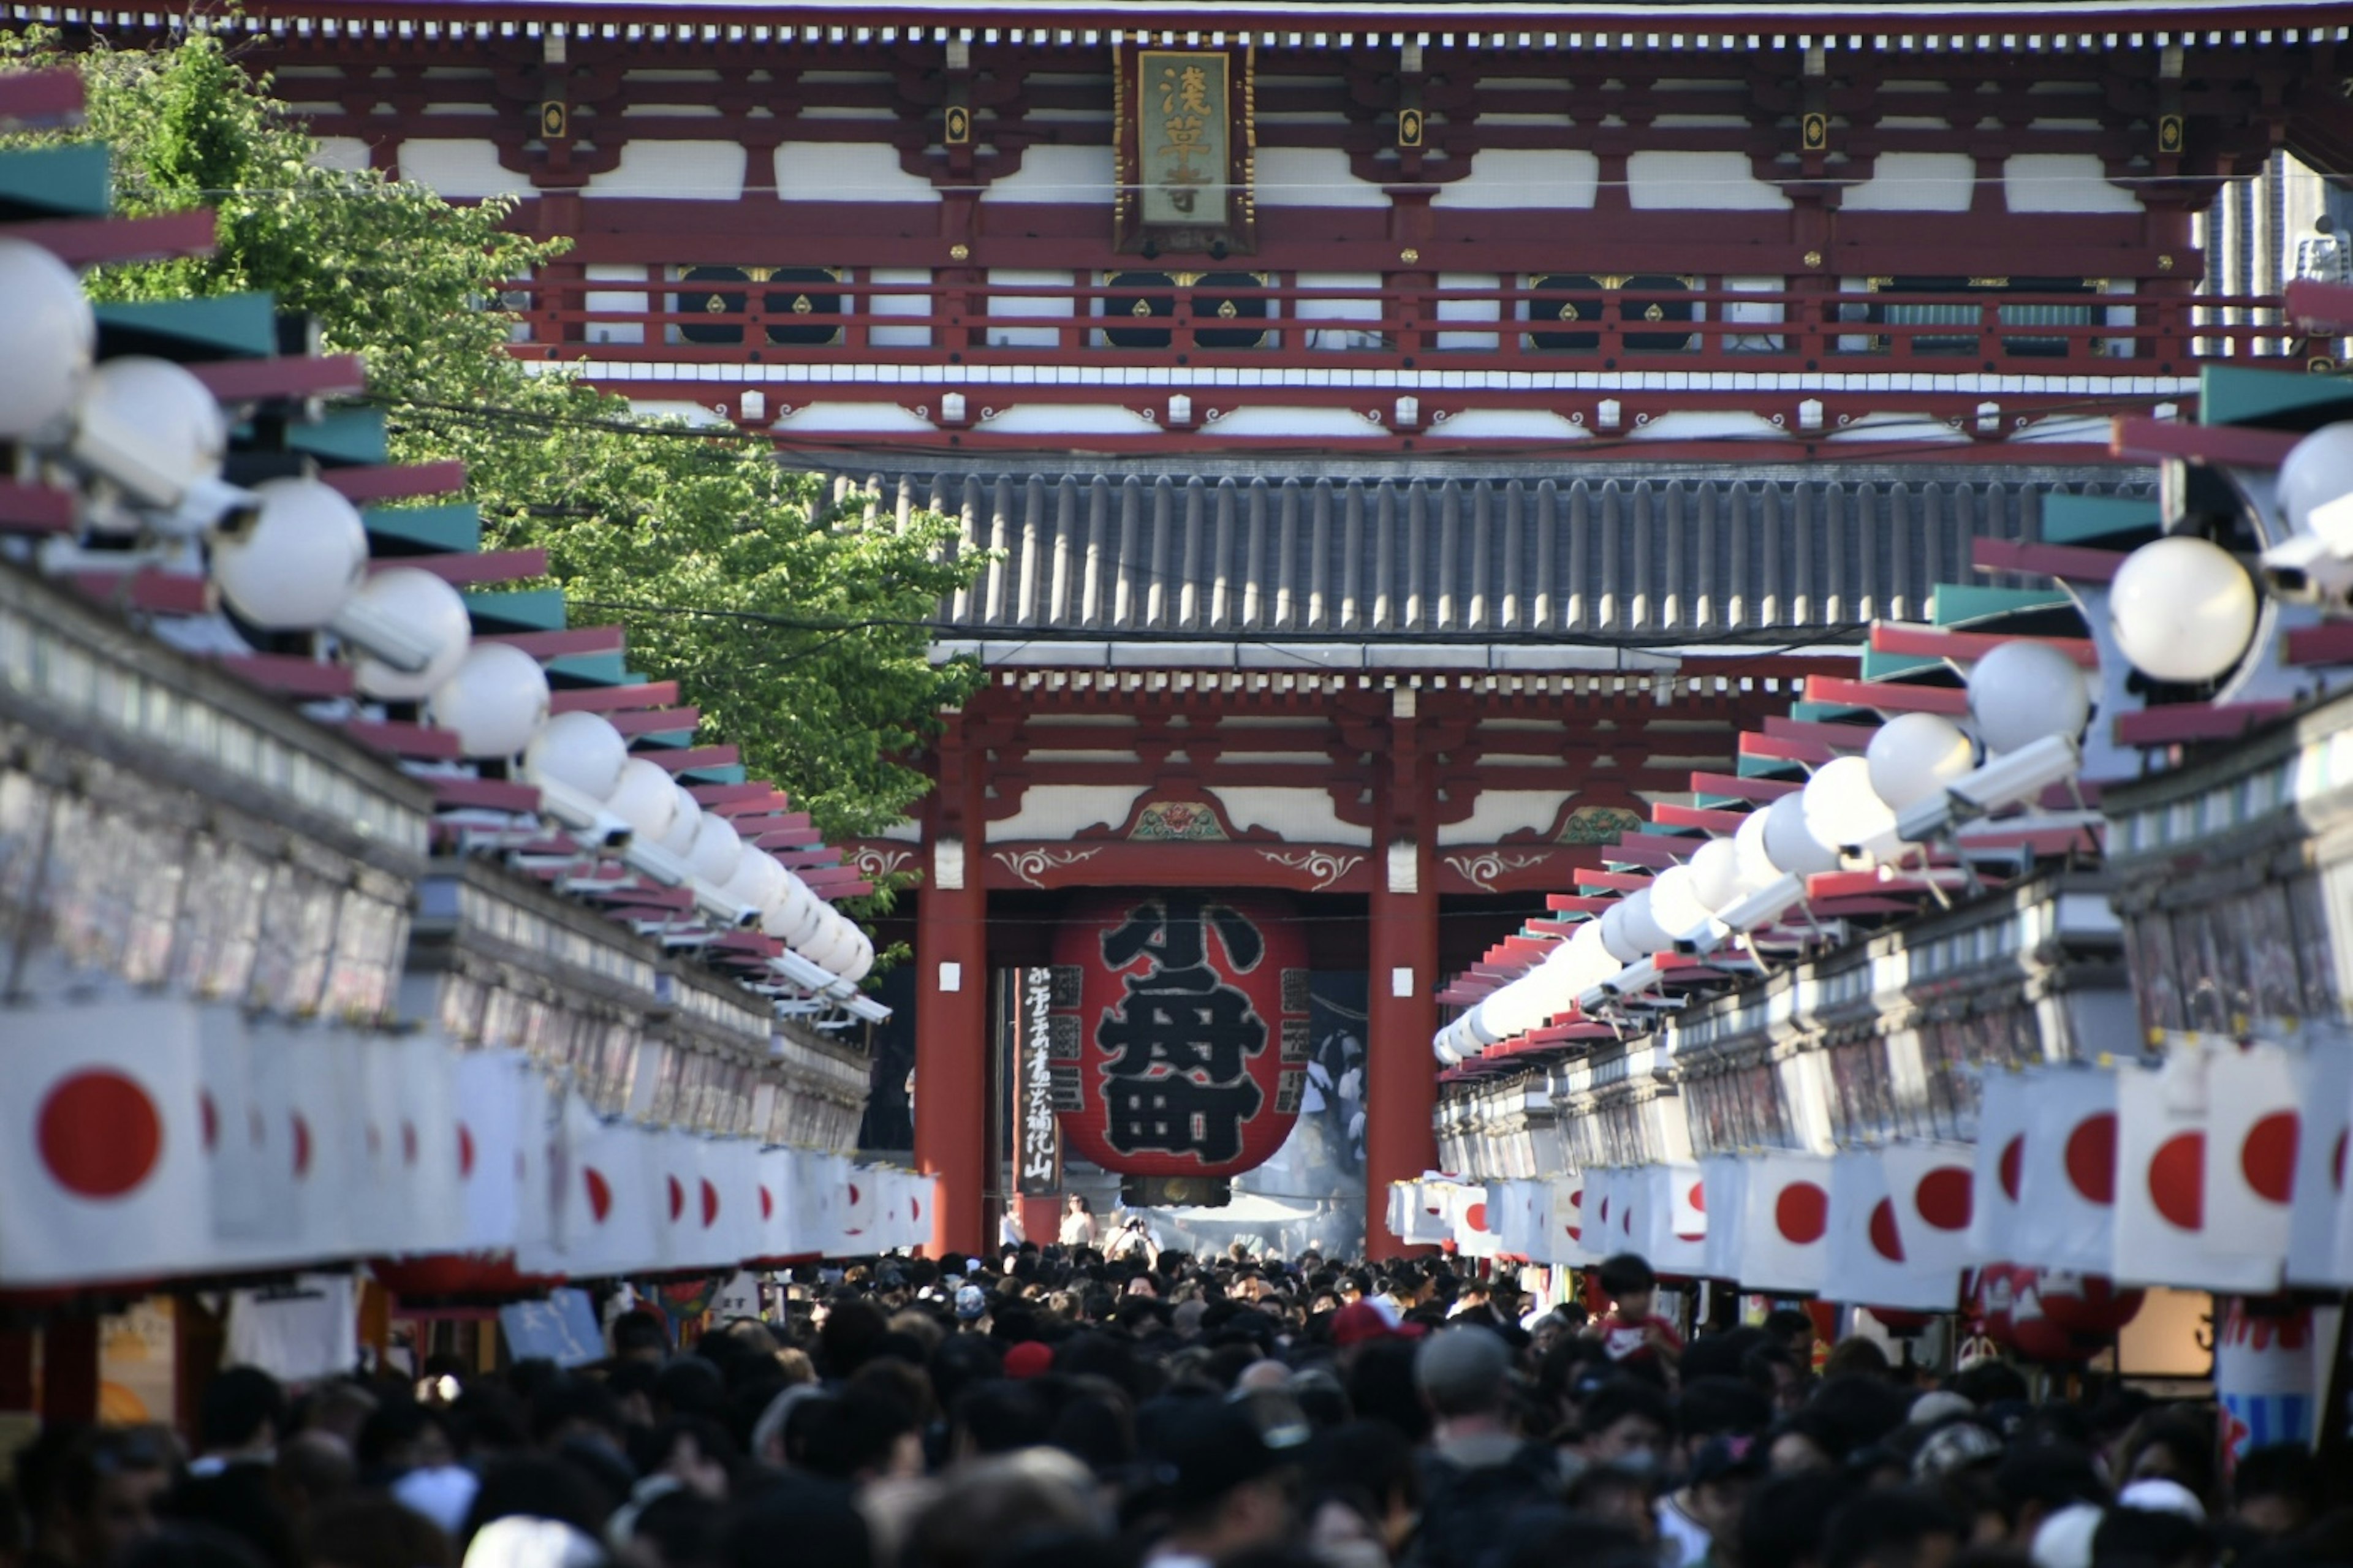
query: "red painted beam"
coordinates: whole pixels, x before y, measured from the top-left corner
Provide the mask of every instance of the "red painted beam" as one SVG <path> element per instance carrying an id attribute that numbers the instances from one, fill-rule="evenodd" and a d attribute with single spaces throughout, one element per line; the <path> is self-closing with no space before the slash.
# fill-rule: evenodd
<path id="1" fill-rule="evenodd" d="M 355 504 L 451 493 L 464 489 L 466 474 L 463 461 L 447 460 L 425 464 L 399 466 L 391 465 L 323 468 L 319 476 L 322 481 Z"/>
<path id="2" fill-rule="evenodd" d="M 438 775 L 430 779 L 438 805 L 479 808 L 522 814 L 536 813 L 540 805 L 540 793 L 534 786 L 506 781 Z"/>
<path id="3" fill-rule="evenodd" d="M 1860 753 L 1866 749 L 1872 737 L 1877 733 L 1878 726 L 1799 720 L 1772 714 L 1764 719 L 1763 734 L 1770 739 L 1812 746 L 1829 753 Z"/>
<path id="4" fill-rule="evenodd" d="M 1571 873 L 1572 883 L 1579 888 L 1595 887 L 1630 892 L 1649 888 L 1654 879 L 1648 875 L 1619 872 L 1579 867 Z"/>
<path id="5" fill-rule="evenodd" d="M 2119 715 L 2115 721 L 2116 739 L 2126 745 L 2144 746 L 2235 738 L 2270 722 L 2294 709 L 2295 705 L 2288 700 L 2221 705 L 2197 703 L 2170 704 Z"/>
<path id="6" fill-rule="evenodd" d="M 552 712 L 595 711 L 607 713 L 637 709 L 662 709 L 677 703 L 680 695 L 679 683 L 673 680 L 644 682 L 637 685 L 563 689 L 552 692 Z"/>
<path id="7" fill-rule="evenodd" d="M 1719 809 L 1685 806 L 1670 803 L 1660 803 L 1651 808 L 1653 820 L 1661 826 L 1698 827 L 1717 835 L 1735 834 L 1749 814 Z"/>
<path id="8" fill-rule="evenodd" d="M 77 572 L 68 579 L 83 596 L 118 608 L 156 614 L 194 616 L 206 614 L 212 608 L 208 578 L 169 574 L 152 567 L 142 567 L 130 573 Z"/>
<path id="9" fill-rule="evenodd" d="M 340 663 L 324 663 L 304 657 L 255 653 L 222 656 L 216 661 L 224 669 L 258 687 L 285 695 L 311 699 L 351 696 L 355 690 L 352 668 Z"/>
<path id="10" fill-rule="evenodd" d="M 259 359 L 198 362 L 185 366 L 220 402 L 231 404 L 273 399 L 299 399 L 355 394 L 365 389 L 364 363 L 354 355 L 315 357 L 286 356 Z"/>
<path id="11" fill-rule="evenodd" d="M 1618 900 L 1611 899 L 1580 895 L 1547 894 L 1546 906 L 1550 911 L 1557 913 L 1580 913 L 1591 916 L 1599 916 Z"/>
<path id="12" fill-rule="evenodd" d="M 525 633 L 494 634 L 479 637 L 474 640 L 513 647 L 543 660 L 570 656 L 622 651 L 625 639 L 624 628 L 616 626 Z"/>
<path id="13" fill-rule="evenodd" d="M 422 570 L 448 583 L 458 585 L 528 580 L 547 574 L 547 552 L 543 548 L 522 550 L 375 557 L 368 563 L 371 574 L 396 568 Z"/>
<path id="14" fill-rule="evenodd" d="M 69 266 L 79 268 L 102 264 L 207 256 L 216 247 L 216 227 L 214 214 L 206 208 L 151 216 L 41 220 L 7 226 L 6 233 L 47 248 Z"/>
<path id="15" fill-rule="evenodd" d="M 2338 335 L 2353 328 L 2353 285 L 2305 279 L 2288 282 L 2284 291 L 2285 312 L 2306 331 L 2319 335 Z"/>
<path id="16" fill-rule="evenodd" d="M 430 760 L 458 760 L 462 754 L 456 732 L 414 723 L 392 721 L 351 721 L 341 726 L 349 736 L 370 748 L 399 757 Z"/>
<path id="17" fill-rule="evenodd" d="M 2090 547 L 2046 544 L 2020 541 L 1980 539 L 1972 543 L 1972 563 L 1978 570 L 2048 575 L 2063 581 L 2106 582 L 2112 580 L 2126 557 L 2123 552 Z"/>
<path id="18" fill-rule="evenodd" d="M 700 709 L 688 707 L 612 710 L 603 715 L 624 737 L 677 732 L 691 733 L 700 724 Z"/>
<path id="19" fill-rule="evenodd" d="M 2088 639 L 2059 637 L 2018 637 L 1891 623 L 1877 623 L 1871 627 L 1870 643 L 1873 651 L 1900 656 L 1939 658 L 1965 663 L 1974 661 L 2000 644 L 2015 641 L 2031 641 L 2044 644 L 2063 653 L 2084 668 L 2096 668 L 2098 661 L 2096 647 Z M 1767 719 L 1768 730 L 1778 721 Z"/>
<path id="20" fill-rule="evenodd" d="M 73 71 L 50 69 L 0 76 L 0 119 L 24 126 L 75 119 L 82 112 L 85 102 L 81 81 Z"/>
<path id="21" fill-rule="evenodd" d="M 739 747 L 730 744 L 674 749 L 652 748 L 638 752 L 633 754 L 651 761 L 673 773 L 698 769 L 735 765 L 741 762 Z"/>
<path id="22" fill-rule="evenodd" d="M 2235 426 L 2206 426 L 2125 415 L 2115 419 L 2109 450 L 2116 457 L 2142 461 L 2180 458 L 2210 464 L 2255 468 L 2275 468 L 2301 437 L 2300 432 L 2285 432 Z"/>
<path id="23" fill-rule="evenodd" d="M 1745 799 L 1763 805 L 1804 788 L 1802 782 L 1748 777 L 1708 772 L 1694 772 L 1690 776 L 1690 786 L 1694 793 L 1729 796 Z"/>
<path id="24" fill-rule="evenodd" d="M 774 793 L 774 786 L 764 781 L 750 781 L 736 784 L 692 784 L 686 786 L 690 794 L 706 811 L 733 804 L 754 800 L 764 801 Z M 722 810 L 722 816 L 733 815 Z"/>
<path id="25" fill-rule="evenodd" d="M 1829 746 L 1810 742 L 1745 731 L 1737 740 L 1740 755 L 1778 762 L 1788 762 L 1818 766 L 1827 763 L 1837 754 Z"/>
<path id="26" fill-rule="evenodd" d="M 2290 630 L 2286 638 L 2286 661 L 2295 665 L 2321 665 L 2353 662 L 2353 620 L 2327 620 L 2314 626 Z"/>
<path id="27" fill-rule="evenodd" d="M 77 499 L 73 491 L 50 486 L 21 484 L 0 479 L 0 531 L 31 533 L 69 532 L 75 525 Z"/>
<path id="28" fill-rule="evenodd" d="M 1921 711 L 1957 716 L 1968 712 L 1968 692 L 1960 688 L 1921 686 L 1893 682 L 1876 683 L 1841 678 L 1815 676 L 1807 678 L 1805 688 L 1806 700 L 1869 708 L 1889 712 Z"/>

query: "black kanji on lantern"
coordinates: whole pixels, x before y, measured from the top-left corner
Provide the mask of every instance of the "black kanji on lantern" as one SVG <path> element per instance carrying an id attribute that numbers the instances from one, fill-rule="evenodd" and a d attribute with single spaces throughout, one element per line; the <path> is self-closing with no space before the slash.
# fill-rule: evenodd
<path id="1" fill-rule="evenodd" d="M 1254 970 L 1264 950 L 1258 929 L 1238 910 L 1197 894 L 1170 893 L 1134 905 L 1125 921 L 1101 939 L 1105 965 L 1122 971 L 1141 955 L 1149 961 L 1145 972 L 1122 975 L 1126 993 L 1121 1005 L 1099 1017 L 1094 1038 L 1103 1050 L 1107 1142 L 1121 1153 L 1191 1153 L 1208 1163 L 1234 1159 L 1241 1149 L 1241 1125 L 1256 1114 L 1265 1099 L 1246 1064 L 1267 1047 L 1268 1029 L 1245 992 L 1230 984 L 1208 961 L 1206 932 L 1214 928 L 1234 973 Z"/>

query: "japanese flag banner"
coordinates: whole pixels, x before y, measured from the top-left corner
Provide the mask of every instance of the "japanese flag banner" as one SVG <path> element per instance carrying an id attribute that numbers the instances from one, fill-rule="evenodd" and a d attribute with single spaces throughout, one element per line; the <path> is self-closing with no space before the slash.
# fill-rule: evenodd
<path id="1" fill-rule="evenodd" d="M 648 1131 L 655 1163 L 654 1203 L 663 1265 L 667 1268 L 712 1268 L 732 1260 L 720 1258 L 712 1228 L 702 1222 L 706 1203 L 715 1219 L 718 1207 L 715 1189 L 705 1198 L 707 1140 L 698 1133 L 670 1127 Z"/>
<path id="2" fill-rule="evenodd" d="M 577 1095 L 565 1098 L 564 1152 L 573 1173 L 572 1191 L 565 1198 L 562 1243 L 563 1271 L 578 1279 L 629 1274 L 658 1266 L 662 1257 L 656 1196 L 661 1179 L 649 1136 L 633 1124 L 599 1119 Z"/>
<path id="3" fill-rule="evenodd" d="M 2284 1259 L 2227 1251 L 2218 1244 L 2207 1220 L 2208 1146 L 2211 1113 L 2207 1081 L 2211 1054 L 2193 1041 L 2176 1038 L 2159 1066 L 2130 1066 L 2117 1073 L 2120 1132 L 2114 1262 L 2107 1271 L 2122 1284 L 2260 1292 L 2276 1289 Z"/>
<path id="4" fill-rule="evenodd" d="M 1588 1169 L 1583 1207 L 1586 1247 L 1596 1262 L 1626 1249 L 1619 1238 L 1627 1206 L 1621 1196 L 1625 1173 L 1616 1166 Z"/>
<path id="5" fill-rule="evenodd" d="M 739 1138 L 702 1139 L 701 1175 L 691 1205 L 702 1244 L 713 1267 L 733 1265 L 756 1255 L 759 1235 L 757 1221 L 758 1177 L 757 1147 L 750 1140 Z"/>
<path id="6" fill-rule="evenodd" d="M 459 1248 L 470 1251 L 499 1251 L 517 1246 L 523 1194 L 520 1164 L 522 1134 L 522 1053 L 487 1048 L 462 1053 L 455 1061 L 453 1120 L 462 1231 Z"/>
<path id="7" fill-rule="evenodd" d="M 791 1196 L 788 1255 L 799 1258 L 818 1258 L 839 1251 L 831 1212 L 839 1173 L 832 1167 L 832 1158 L 816 1150 L 797 1149 L 791 1151 L 794 1171 Z"/>
<path id="8" fill-rule="evenodd" d="M 1516 1184 L 1520 1193 L 1521 1211 L 1519 1221 L 1525 1234 L 1521 1254 L 1533 1263 L 1548 1264 L 1554 1262 L 1556 1250 L 1552 1223 L 1553 1185 L 1549 1181 L 1526 1180 Z"/>
<path id="9" fill-rule="evenodd" d="M 355 1057 L 334 1048 L 334 1032 L 322 1027 L 259 1018 L 252 1024 L 249 1058 L 254 1098 L 263 1113 L 265 1180 L 278 1195 L 278 1226 L 253 1259 L 324 1259 L 369 1250 L 350 1222 L 352 1200 L 350 1160 L 359 1120 L 351 1108 L 358 1091 Z"/>
<path id="10" fill-rule="evenodd" d="M 878 1180 L 879 1168 L 855 1163 L 848 1172 L 846 1201 L 839 1216 L 839 1231 L 845 1256 L 859 1256 L 879 1251 L 878 1236 L 884 1215 Z"/>
<path id="11" fill-rule="evenodd" d="M 1436 1245 L 1453 1239 L 1450 1183 L 1427 1176 L 1408 1184 L 1412 1199 L 1406 1227 L 1398 1233 L 1401 1240 L 1411 1244 Z"/>
<path id="12" fill-rule="evenodd" d="M 778 1259 L 793 1257 L 792 1234 L 793 1192 L 795 1171 L 792 1150 L 782 1145 L 761 1148 L 757 1157 L 758 1190 L 758 1243 L 753 1257 L 762 1259 Z"/>
<path id="13" fill-rule="evenodd" d="M 1483 1199 L 1488 1228 L 1493 1237 L 1498 1255 L 1525 1256 L 1525 1241 L 1518 1226 L 1519 1206 L 1515 1184 L 1509 1179 L 1494 1178 L 1483 1184 Z"/>
<path id="14" fill-rule="evenodd" d="M 1828 1269 L 1831 1162 L 1827 1155 L 1775 1150 L 1750 1159 L 1742 1177 L 1738 1283 L 1752 1290 L 1818 1291 L 1823 1289 Z"/>
<path id="15" fill-rule="evenodd" d="M 200 1038 L 201 1080 L 199 1108 L 203 1147 L 209 1176 L 212 1233 L 226 1255 L 242 1253 L 261 1244 L 273 1228 L 271 1194 L 267 1184 L 264 1152 L 268 1144 L 262 1110 L 253 1096 L 248 1018 L 238 1008 L 206 1005 L 196 1010 Z"/>
<path id="16" fill-rule="evenodd" d="M 1576 1266 L 1598 1260 L 1598 1255 L 1587 1245 L 1584 1207 L 1588 1190 L 1586 1172 L 1573 1172 L 1554 1178 L 1550 1184 L 1547 1223 L 1552 1262 L 1557 1266 Z"/>
<path id="17" fill-rule="evenodd" d="M 8 1086 L 0 1108 L 0 1286 L 27 1287 L 158 1279 L 205 1268 L 216 1260 L 200 1087 L 204 1060 L 195 1005 L 177 1001 L 139 1000 L 13 1008 L 6 1016 Z"/>
<path id="18" fill-rule="evenodd" d="M 564 1098 L 551 1088 L 545 1076 L 520 1052 L 510 1057 L 519 1064 L 518 1127 L 514 1165 L 518 1185 L 516 1248 L 538 1251 L 553 1248 L 562 1230 L 566 1205 L 581 1203 L 583 1190 L 564 1127 Z"/>
<path id="19" fill-rule="evenodd" d="M 459 1056 L 437 1031 L 425 1031 L 396 1037 L 395 1047 L 403 1086 L 403 1119 L 397 1132 L 403 1188 L 418 1210 L 412 1235 L 419 1250 L 448 1251 L 464 1247 L 463 1192 L 458 1137 L 456 1068 Z"/>
<path id="20" fill-rule="evenodd" d="M 2338 1289 L 2353 1284 L 2353 1255 L 2337 1241 L 2348 1224 L 2345 1183 L 2349 1125 L 2353 1127 L 2353 1040 L 2339 1027 L 2300 1029 L 2293 1059 L 2300 1128 L 2297 1142 L 2285 1279 L 2291 1286 Z"/>
<path id="21" fill-rule="evenodd" d="M 1903 1252 L 1913 1266 L 1958 1273 L 1983 1260 L 1971 1243 L 1977 1182 L 1974 1167 L 1976 1152 L 1969 1144 L 1920 1142 L 1891 1144 L 1881 1151 Z"/>
<path id="22" fill-rule="evenodd" d="M 1393 1180 L 1388 1184 L 1385 1194 L 1384 1225 L 1388 1234 L 1402 1241 L 1409 1240 L 1409 1206 L 1412 1201 L 1413 1184 Z"/>
<path id="23" fill-rule="evenodd" d="M 1827 1293 L 1845 1304 L 1938 1311 L 1953 1311 L 1958 1298 L 1960 1270 L 1956 1267 L 1921 1266 L 1908 1258 L 1886 1166 L 1878 1149 L 1842 1151 L 1832 1159 Z"/>
<path id="24" fill-rule="evenodd" d="M 1658 1272 L 1694 1278 L 1704 1273 L 1707 1225 L 1706 1197 L 1702 1169 L 1694 1162 L 1674 1162 L 1644 1166 L 1637 1215 L 1643 1228 L 1641 1250 Z"/>
<path id="25" fill-rule="evenodd" d="M 1490 1219 L 1486 1188 L 1482 1185 L 1462 1184 L 1453 1188 L 1450 1200 L 1450 1215 L 1452 1224 L 1451 1236 L 1460 1255 L 1476 1258 L 1493 1258 L 1499 1249 Z"/>
<path id="26" fill-rule="evenodd" d="M 2021 1192 L 2031 1116 L 2028 1076 L 2022 1072 L 1989 1068 L 1982 1081 L 1975 1150 L 1969 1240 L 1972 1251 L 1982 1259 L 2000 1259 L 2008 1258 Z"/>
<path id="27" fill-rule="evenodd" d="M 2218 1252 L 2247 1255 L 2283 1268 L 2289 1253 L 2298 1150 L 2305 1126 L 2299 1098 L 2295 1058 L 2303 1053 L 2275 1041 L 2220 1042 L 2206 1053 L 2205 1090 L 2208 1119 L 2204 1183 L 2204 1228 Z"/>
<path id="28" fill-rule="evenodd" d="M 2116 1071 L 2088 1067 L 2066 1066 L 2031 1069 L 2021 1075 L 2028 1098 L 2029 1126 L 2023 1147 L 2019 1200 L 2007 1251 L 2010 1261 L 2069 1273 L 2112 1274 L 2116 1260 L 2115 1223 L 2118 1165 L 2118 1075 Z"/>
<path id="29" fill-rule="evenodd" d="M 353 1059 L 356 1090 L 352 1103 L 353 1131 L 349 1145 L 350 1200 L 344 1210 L 344 1224 L 355 1247 L 369 1254 L 409 1253 L 431 1250 L 422 1236 L 432 1220 L 417 1212 L 405 1187 L 415 1164 L 403 1161 L 402 1128 L 407 1126 L 412 1154 L 417 1142 L 396 1042 L 388 1037 L 332 1030 L 322 1047 L 348 1052 Z"/>
<path id="30" fill-rule="evenodd" d="M 1738 1279 L 1744 1178 L 1746 1163 L 1735 1155 L 1704 1155 L 1698 1163 L 1705 1202 L 1713 1211 L 1726 1217 L 1723 1223 L 1710 1226 L 1705 1232 L 1702 1273 L 1712 1279 L 1731 1280 Z"/>

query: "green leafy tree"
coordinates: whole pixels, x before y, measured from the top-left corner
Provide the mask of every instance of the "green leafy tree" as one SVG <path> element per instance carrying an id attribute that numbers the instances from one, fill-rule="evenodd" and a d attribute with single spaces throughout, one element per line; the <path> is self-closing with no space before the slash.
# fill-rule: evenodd
<path id="1" fill-rule="evenodd" d="M 928 786 L 912 754 L 941 709 L 962 700 L 981 679 L 969 661 L 931 662 L 929 628 L 942 596 L 975 580 L 987 554 L 956 548 L 956 527 L 940 516 L 828 505 L 820 479 L 783 468 L 761 438 L 645 416 L 548 363 L 526 364 L 507 351 L 513 323 L 501 293 L 565 248 L 507 231 L 511 204 L 452 205 L 421 186 L 318 165 L 312 141 L 213 36 L 195 32 L 168 49 L 61 54 L 41 35 L 0 38 L 0 58 L 77 68 L 87 84 L 89 134 L 113 148 L 118 210 L 135 214 L 212 207 L 220 239 L 213 257 L 104 269 L 90 284 L 100 298 L 136 299 L 264 289 L 320 321 L 325 350 L 365 358 L 372 398 L 386 410 L 396 461 L 463 459 L 492 545 L 543 547 L 579 622 L 626 624 L 633 666 L 680 683 L 712 737 L 737 743 L 752 773 L 775 778 L 831 837 L 869 834 L 904 816 Z"/>

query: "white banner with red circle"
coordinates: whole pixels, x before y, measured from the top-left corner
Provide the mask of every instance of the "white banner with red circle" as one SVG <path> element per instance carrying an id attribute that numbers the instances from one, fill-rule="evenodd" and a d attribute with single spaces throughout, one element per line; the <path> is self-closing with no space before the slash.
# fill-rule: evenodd
<path id="1" fill-rule="evenodd" d="M 2119 1134 L 2114 1266 L 2103 1269 L 2122 1283 L 2268 1292 L 2279 1285 L 2285 1238 L 2285 1210 L 2281 1211 L 2279 1250 L 2265 1255 L 2242 1249 L 2221 1237 L 2209 1221 L 2209 1194 L 2218 1172 L 2210 1156 L 2214 1079 L 2225 1076 L 2217 1053 L 2187 1040 L 2175 1042 L 2158 1066 L 2126 1066 L 2116 1074 Z"/>
<path id="2" fill-rule="evenodd" d="M 2115 1223 L 2118 1163 L 2117 1073 L 2095 1067 L 2067 1065 L 2030 1069 L 2021 1076 L 2029 1111 L 2020 1166 L 2019 1201 L 2006 1253 L 2011 1262 L 2066 1272 L 2102 1274 L 2111 1272 L 2116 1250 Z"/>
<path id="3" fill-rule="evenodd" d="M 1958 1299 L 1960 1268 L 1956 1265 L 1914 1261 L 1908 1254 L 1887 1163 L 1880 1149 L 1842 1151 L 1831 1162 L 1827 1295 L 1851 1305 L 1942 1311 L 1953 1310 Z"/>
<path id="4" fill-rule="evenodd" d="M 1828 1279 L 1831 1162 L 1828 1156 L 1796 1151 L 1775 1151 L 1746 1158 L 1740 1181 L 1738 1282 L 1748 1289 L 1811 1292 L 1822 1290 Z"/>

